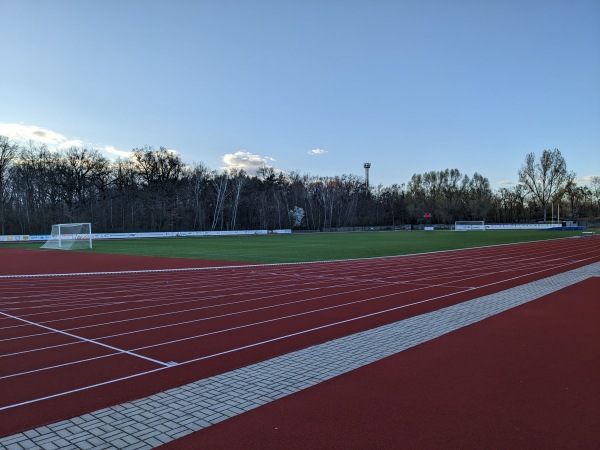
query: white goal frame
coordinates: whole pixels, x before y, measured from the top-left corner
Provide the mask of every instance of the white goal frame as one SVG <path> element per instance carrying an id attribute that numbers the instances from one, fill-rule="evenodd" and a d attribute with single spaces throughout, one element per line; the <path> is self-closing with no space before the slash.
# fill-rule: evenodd
<path id="1" fill-rule="evenodd" d="M 67 223 L 63 224 L 56 224 L 52 225 L 50 238 L 46 242 L 41 248 L 66 250 L 86 248 L 93 249 L 92 238 L 92 230 L 91 223 Z"/>
<path id="2" fill-rule="evenodd" d="M 485 231 L 485 221 L 455 221 L 454 231 L 469 231 L 474 230 L 481 231 Z"/>

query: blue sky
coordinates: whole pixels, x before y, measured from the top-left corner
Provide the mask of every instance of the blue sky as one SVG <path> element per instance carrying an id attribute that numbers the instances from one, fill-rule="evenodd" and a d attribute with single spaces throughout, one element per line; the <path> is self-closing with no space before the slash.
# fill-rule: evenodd
<path id="1" fill-rule="evenodd" d="M 371 161 L 370 184 L 407 183 L 414 173 L 455 168 L 470 176 L 476 171 L 489 178 L 493 189 L 517 182 L 517 172 L 529 152 L 558 148 L 580 180 L 600 174 L 600 0 L 362 0 L 264 0 L 242 1 L 218 0 L 104 0 L 95 2 L 74 0 L 0 0 L 0 57 L 0 133 L 23 139 L 34 137 L 53 146 L 83 145 L 96 148 L 113 158 L 145 145 L 176 150 L 186 163 L 200 162 L 215 170 L 244 163 L 250 175 L 262 162 L 279 170 L 326 176 L 349 174 L 364 175 L 363 162 Z"/>

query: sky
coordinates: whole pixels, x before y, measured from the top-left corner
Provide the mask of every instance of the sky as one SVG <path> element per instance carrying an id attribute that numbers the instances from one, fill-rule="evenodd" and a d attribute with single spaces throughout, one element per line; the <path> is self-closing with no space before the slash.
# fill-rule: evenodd
<path id="1" fill-rule="evenodd" d="M 370 185 L 408 184 L 413 174 L 455 168 L 470 176 L 476 172 L 488 178 L 493 189 L 514 185 L 527 154 L 558 148 L 581 184 L 600 173 L 600 0 L 101 0 L 0 0 L 0 133 L 19 140 L 35 139 L 57 149 L 73 146 L 99 149 L 108 158 L 126 157 L 132 149 L 148 146 L 176 151 L 187 164 L 200 163 L 218 172 L 236 166 L 254 176 L 257 166 L 266 165 L 282 171 L 319 176 L 364 175 L 363 163 L 370 162 Z"/>

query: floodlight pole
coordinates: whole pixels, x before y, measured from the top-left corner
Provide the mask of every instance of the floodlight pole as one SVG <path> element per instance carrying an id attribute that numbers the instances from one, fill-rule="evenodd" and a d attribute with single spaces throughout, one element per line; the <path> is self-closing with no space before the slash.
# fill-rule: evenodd
<path id="1" fill-rule="evenodd" d="M 369 188 L 369 170 L 371 166 L 371 163 L 367 162 L 365 164 L 364 162 L 365 176 L 365 183 L 366 189 L 368 192 Z"/>

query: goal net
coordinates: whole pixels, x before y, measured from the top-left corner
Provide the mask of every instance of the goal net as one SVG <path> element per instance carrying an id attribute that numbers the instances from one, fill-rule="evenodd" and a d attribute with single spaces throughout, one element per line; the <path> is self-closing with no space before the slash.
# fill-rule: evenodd
<path id="1" fill-rule="evenodd" d="M 485 231 L 485 222 L 483 221 L 456 221 L 455 224 L 454 230 L 457 231 L 465 231 L 474 230 Z"/>
<path id="2" fill-rule="evenodd" d="M 51 249 L 58 249 L 67 250 L 92 248 L 92 242 L 91 223 L 70 223 L 68 224 L 58 224 L 52 225 L 51 235 L 50 239 L 40 248 Z"/>

